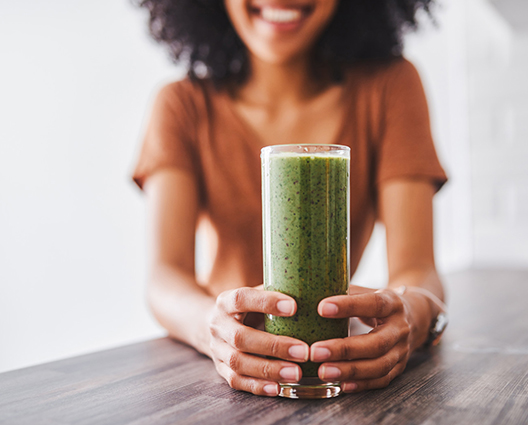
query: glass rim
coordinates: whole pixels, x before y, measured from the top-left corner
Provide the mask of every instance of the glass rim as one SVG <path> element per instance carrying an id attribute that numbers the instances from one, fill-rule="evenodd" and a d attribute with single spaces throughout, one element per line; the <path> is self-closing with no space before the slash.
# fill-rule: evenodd
<path id="1" fill-rule="evenodd" d="M 266 146 L 261 149 L 261 157 L 272 154 L 279 153 L 295 153 L 309 155 L 321 153 L 339 156 L 350 156 L 350 147 L 345 145 L 331 144 L 282 144 L 280 145 L 270 145 Z"/>

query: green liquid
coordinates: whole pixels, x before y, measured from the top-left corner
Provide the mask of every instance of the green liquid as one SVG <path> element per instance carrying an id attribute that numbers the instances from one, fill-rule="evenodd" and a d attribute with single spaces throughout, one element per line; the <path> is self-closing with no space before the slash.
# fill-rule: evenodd
<path id="1" fill-rule="evenodd" d="M 348 285 L 347 218 L 348 174 L 349 160 L 341 156 L 278 154 L 269 156 L 269 186 L 264 188 L 265 204 L 264 217 L 269 217 L 270 235 L 266 238 L 267 229 L 266 219 L 264 226 L 264 286 L 266 290 L 283 292 L 297 301 L 297 313 L 291 318 L 266 315 L 265 323 L 266 331 L 299 339 L 311 345 L 317 341 L 348 337 L 348 319 L 323 319 L 317 312 L 319 301 L 330 296 L 347 294 Z M 316 377 L 319 364 L 308 362 L 301 365 L 304 377 Z"/>

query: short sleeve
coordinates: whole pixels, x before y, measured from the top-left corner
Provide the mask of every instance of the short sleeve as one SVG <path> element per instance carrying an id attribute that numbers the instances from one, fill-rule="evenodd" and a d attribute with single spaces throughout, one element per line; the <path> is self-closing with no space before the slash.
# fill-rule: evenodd
<path id="1" fill-rule="evenodd" d="M 425 180 L 432 181 L 437 191 L 446 183 L 447 177 L 437 157 L 432 137 L 428 107 L 423 87 L 418 73 L 415 67 L 405 59 L 401 59 L 390 66 L 386 77 L 382 103 L 382 128 L 381 139 L 377 147 L 377 165 L 376 180 L 378 185 L 385 181 L 396 178 L 404 178 Z"/>
<path id="2" fill-rule="evenodd" d="M 194 144 L 196 131 L 196 110 L 194 106 L 192 96 L 184 86 L 186 82 L 182 81 L 169 84 L 161 89 L 155 99 L 147 128 L 132 178 L 141 189 L 148 177 L 157 171 L 164 168 L 175 168 L 183 170 L 197 177 L 197 162 Z"/>

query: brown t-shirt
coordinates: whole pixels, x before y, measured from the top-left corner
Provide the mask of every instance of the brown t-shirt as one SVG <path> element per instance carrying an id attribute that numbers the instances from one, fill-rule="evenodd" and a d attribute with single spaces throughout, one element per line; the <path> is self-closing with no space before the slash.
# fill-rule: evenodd
<path id="1" fill-rule="evenodd" d="M 227 91 L 217 91 L 209 81 L 193 82 L 187 79 L 166 85 L 158 94 L 133 178 L 140 188 L 150 175 L 163 168 L 176 168 L 185 171 L 195 179 L 199 192 L 202 211 L 216 230 L 218 241 L 216 259 L 210 276 L 205 285 L 214 296 L 226 289 L 242 286 L 255 286 L 262 283 L 261 175 L 260 166 L 260 150 L 263 146 L 236 112 Z M 431 135 L 427 103 L 419 76 L 413 65 L 403 58 L 389 62 L 370 62 L 354 66 L 346 74 L 344 89 L 348 100 L 346 114 L 337 142 L 351 148 L 350 222 L 351 226 L 351 272 L 355 271 L 365 247 L 371 235 L 377 214 L 377 193 L 380 183 L 392 179 L 400 178 L 430 181 L 438 189 L 446 182 L 446 176 L 437 158 Z"/>

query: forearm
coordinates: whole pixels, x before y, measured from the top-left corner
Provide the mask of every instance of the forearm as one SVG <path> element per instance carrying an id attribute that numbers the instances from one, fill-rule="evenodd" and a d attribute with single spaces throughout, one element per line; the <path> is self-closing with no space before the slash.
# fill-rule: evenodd
<path id="1" fill-rule="evenodd" d="M 210 348 L 210 335 L 208 321 L 208 316 L 215 304 L 215 299 L 197 284 L 193 274 L 169 265 L 159 264 L 154 267 L 147 289 L 148 304 L 156 319 L 168 332 L 170 336 L 192 346 L 202 353 L 211 357 Z"/>
<path id="2" fill-rule="evenodd" d="M 405 302 L 409 310 L 412 329 L 411 334 L 411 349 L 414 350 L 424 344 L 428 337 L 432 320 L 440 313 L 439 308 L 427 297 L 420 293 L 408 289 L 403 296 Z M 418 267 L 410 269 L 400 273 L 389 281 L 388 288 L 392 289 L 396 289 L 402 286 L 409 288 L 416 287 L 422 288 L 426 290 L 443 301 L 444 299 L 444 291 L 442 283 L 434 267 Z"/>

